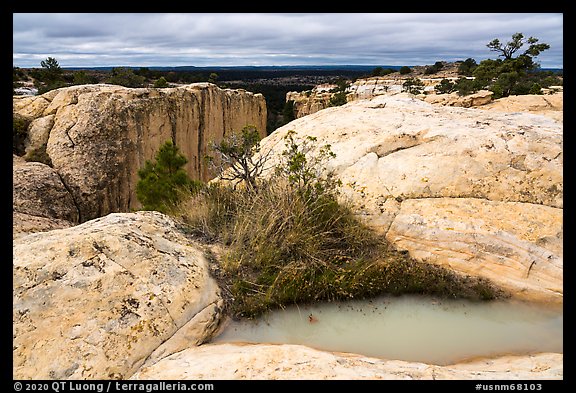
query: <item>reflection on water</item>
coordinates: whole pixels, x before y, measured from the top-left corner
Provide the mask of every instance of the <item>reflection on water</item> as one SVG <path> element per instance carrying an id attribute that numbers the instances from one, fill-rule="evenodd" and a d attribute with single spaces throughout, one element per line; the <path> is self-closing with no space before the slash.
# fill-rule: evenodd
<path id="1" fill-rule="evenodd" d="M 213 342 L 237 342 L 301 344 L 324 350 L 355 353 L 375 357 L 413 361 L 444 365 L 479 356 L 494 356 L 504 354 L 522 354 L 536 352 L 563 352 L 563 313 L 560 307 L 537 306 L 513 301 L 499 302 L 475 302 L 431 299 L 427 297 L 405 296 L 401 297 L 382 297 L 370 300 L 342 302 L 293 307 L 273 312 L 256 321 L 230 322 Z"/>

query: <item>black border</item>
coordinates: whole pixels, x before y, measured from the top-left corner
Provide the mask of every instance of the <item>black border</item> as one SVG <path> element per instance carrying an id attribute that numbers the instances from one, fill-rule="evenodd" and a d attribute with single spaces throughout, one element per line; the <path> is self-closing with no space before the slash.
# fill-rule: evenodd
<path id="1" fill-rule="evenodd" d="M 521 383 L 533 384 L 538 383 L 542 384 L 542 391 L 564 391 L 570 386 L 574 386 L 574 375 L 572 371 L 575 364 L 572 334 L 574 327 L 566 317 L 564 331 L 564 379 L 560 381 L 517 380 L 490 381 L 482 380 L 450 381 L 446 380 L 424 381 L 362 381 L 229 381 L 179 381 L 183 383 L 205 382 L 214 384 L 216 392 L 225 390 L 240 389 L 268 390 L 276 388 L 337 389 L 367 389 L 384 391 L 389 388 L 396 389 L 408 388 L 439 389 L 460 392 L 475 391 L 476 384 L 481 383 L 487 385 Z M 376 6 L 370 3 L 340 5 L 332 1 L 328 2 L 288 3 L 277 4 L 275 10 L 262 10 L 262 5 L 256 2 L 237 2 L 232 5 L 224 3 L 210 3 L 202 5 L 197 2 L 184 2 L 170 5 L 170 12 L 296 12 L 295 5 L 301 8 L 299 12 L 414 12 L 461 12 L 462 4 L 451 4 L 444 2 L 429 2 L 418 4 L 411 1 L 399 4 L 386 2 Z M 148 2 L 103 3 L 69 2 L 64 1 L 36 3 L 32 5 L 28 2 L 18 1 L 9 3 L 10 13 L 2 11 L 2 17 L 6 19 L 3 26 L 12 26 L 12 12 L 94 12 L 95 5 L 99 12 L 165 12 L 159 4 Z M 574 15 L 565 4 L 557 2 L 539 3 L 537 10 L 526 10 L 525 4 L 520 6 L 513 2 L 488 3 L 489 10 L 462 11 L 467 12 L 548 12 L 564 13 L 564 21 L 569 23 L 564 32 L 564 43 L 568 49 L 574 38 L 567 33 L 572 31 L 571 24 Z M 565 107 L 569 109 L 564 117 L 565 129 L 569 130 L 565 135 L 565 147 L 568 147 L 568 154 L 564 154 L 564 168 L 572 169 L 570 149 L 573 133 L 574 116 L 570 109 L 575 108 L 573 100 L 574 80 L 570 68 L 564 68 L 564 87 Z M 574 294 L 571 282 L 573 275 L 573 250 L 569 247 L 564 247 L 565 258 L 568 262 L 564 267 L 564 306 L 567 311 L 566 315 L 571 316 L 574 309 Z M 0 340 L 6 353 L 3 357 L 5 366 L 1 368 L 3 380 L 12 380 L 9 384 L 3 385 L 15 391 L 11 368 L 12 362 L 11 340 Z M 575 217 L 572 204 L 568 203 L 563 209 L 564 221 L 569 226 L 564 228 L 564 239 L 569 239 L 571 226 Z M 11 326 L 10 314 L 5 312 L 3 326 Z M 122 381 L 126 386 L 130 384 L 161 381 Z M 571 187 L 564 191 L 564 199 L 570 200 Z M 4 285 L 7 295 L 12 297 L 12 286 Z M 81 381 L 88 384 L 106 383 L 109 381 Z M 8 186 L 12 185 L 11 176 L 7 175 L 3 178 L 10 182 Z M 8 212 L 6 222 L 12 223 L 12 217 Z M 33 382 L 50 384 L 55 381 L 39 381 Z M 11 233 L 11 227 L 6 226 L 6 234 Z M 33 381 L 20 381 L 26 386 Z M 8 84 L 8 69 L 4 75 Z M 3 157 L 11 157 L 11 152 L 7 152 Z M 3 167 L 9 168 L 10 163 L 6 162 Z M 6 103 L 4 107 L 7 111 L 10 104 Z M 11 277 L 11 272 L 6 272 L 6 277 Z M 7 113 L 5 118 L 12 116 Z"/>

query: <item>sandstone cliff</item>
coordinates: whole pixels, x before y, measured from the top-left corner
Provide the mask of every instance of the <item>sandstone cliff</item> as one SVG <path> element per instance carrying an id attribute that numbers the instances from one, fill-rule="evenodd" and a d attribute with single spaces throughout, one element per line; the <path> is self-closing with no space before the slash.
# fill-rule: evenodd
<path id="1" fill-rule="evenodd" d="M 337 87 L 336 85 L 325 84 L 315 86 L 311 91 L 297 92 L 288 92 L 286 95 L 286 101 L 293 101 L 294 118 L 299 118 L 329 107 L 330 98 L 334 95 L 329 91 Z"/>
<path id="2" fill-rule="evenodd" d="M 520 297 L 533 299 L 562 301 L 563 285 L 562 250 L 563 228 L 562 216 L 563 196 L 563 124 L 542 116 L 523 113 L 508 113 L 431 105 L 405 94 L 352 102 L 340 107 L 326 109 L 294 121 L 278 129 L 263 141 L 263 151 L 273 149 L 276 159 L 284 147 L 282 139 L 290 129 L 301 138 L 307 135 L 318 137 L 318 146 L 329 143 L 337 157 L 329 165 L 343 182 L 343 197 L 351 202 L 360 216 L 385 235 L 390 242 L 420 260 L 442 265 L 458 272 L 485 277 Z"/>
<path id="3" fill-rule="evenodd" d="M 156 212 L 116 213 L 69 228 L 28 235 L 15 239 L 13 246 L 13 373 L 14 379 L 126 379 L 147 360 L 151 362 L 178 351 L 201 343 L 211 336 L 219 320 L 222 301 L 217 284 L 209 275 L 207 262 L 202 252 L 187 240 L 168 217 Z"/>
<path id="4" fill-rule="evenodd" d="M 161 89 L 146 88 L 134 89 L 108 85 L 84 85 L 54 90 L 40 96 L 14 98 L 14 112 L 31 120 L 26 145 L 27 154 L 44 146 L 55 171 L 74 199 L 80 223 L 113 212 L 129 211 L 141 207 L 134 193 L 138 179 L 137 172 L 144 164 L 146 160 L 153 159 L 159 147 L 167 140 L 172 140 L 189 161 L 185 168 L 192 179 L 210 180 L 213 176 L 204 161 L 209 141 L 219 141 L 228 133 L 239 130 L 249 124 L 256 126 L 264 137 L 266 128 L 266 109 L 264 96 L 240 90 L 224 90 L 206 82 L 173 88 Z"/>

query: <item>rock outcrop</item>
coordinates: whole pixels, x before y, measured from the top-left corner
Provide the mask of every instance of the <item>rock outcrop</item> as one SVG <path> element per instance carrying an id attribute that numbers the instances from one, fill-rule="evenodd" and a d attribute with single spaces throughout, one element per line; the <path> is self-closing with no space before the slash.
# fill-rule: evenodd
<path id="1" fill-rule="evenodd" d="M 70 194 L 56 172 L 50 166 L 37 162 L 28 162 L 17 156 L 13 155 L 13 237 L 33 232 L 69 227 L 78 223 L 78 211 Z"/>
<path id="2" fill-rule="evenodd" d="M 347 102 L 368 99 L 381 95 L 394 95 L 402 92 L 403 83 L 409 78 L 417 77 L 424 85 L 424 93 L 430 93 L 434 92 L 434 87 L 441 82 L 442 79 L 447 79 L 453 82 L 458 79 L 458 78 L 454 67 L 440 72 L 432 76 L 423 75 L 423 68 L 416 72 L 402 76 L 398 72 L 381 77 L 371 77 L 358 79 L 351 83 L 346 90 L 346 96 Z M 330 100 L 334 94 L 331 90 L 338 87 L 337 85 L 325 84 L 315 86 L 312 90 L 299 92 L 288 92 L 286 96 L 286 101 L 294 101 L 294 115 L 296 119 L 305 116 L 309 115 L 330 106 Z M 477 98 L 460 99 L 454 94 L 450 99 L 450 106 L 459 106 L 470 107 L 469 103 L 475 100 L 479 106 Z M 444 104 L 440 97 L 435 100 Z M 482 104 L 490 101 L 483 100 Z M 423 93 L 422 98 L 426 97 Z"/>
<path id="3" fill-rule="evenodd" d="M 265 379 L 336 380 L 341 379 L 354 380 L 371 379 L 394 380 L 452 380 L 456 379 L 471 380 L 477 379 L 502 380 L 563 379 L 562 354 L 547 353 L 525 356 L 508 356 L 492 359 L 487 359 L 447 366 L 441 366 L 402 361 L 373 358 L 350 354 L 325 352 L 299 345 L 235 344 L 208 344 L 200 347 L 187 349 L 163 359 L 152 366 L 143 368 L 133 375 L 131 379 L 206 380 L 252 379 L 257 380 Z"/>
<path id="4" fill-rule="evenodd" d="M 293 101 L 293 110 L 295 118 L 299 118 L 329 107 L 329 103 L 332 96 L 331 90 L 338 87 L 335 85 L 326 84 L 315 86 L 311 91 L 297 92 L 288 92 L 286 95 L 286 101 Z"/>
<path id="5" fill-rule="evenodd" d="M 502 112 L 524 112 L 543 115 L 551 118 L 559 122 L 563 122 L 563 91 L 549 95 L 532 95 L 510 96 L 498 99 L 485 105 L 479 106 L 479 109 Z"/>
<path id="6" fill-rule="evenodd" d="M 248 124 L 256 126 L 264 137 L 266 130 L 266 109 L 264 96 L 240 90 L 221 89 L 210 83 L 199 83 L 180 87 L 162 89 L 144 88 L 134 89 L 108 85 L 84 85 L 53 90 L 40 96 L 28 97 L 13 97 L 14 113 L 31 120 L 25 148 L 27 154 L 43 146 L 53 166 L 73 198 L 78 210 L 80 223 L 113 212 L 126 212 L 140 207 L 135 192 L 138 177 L 137 172 L 147 160 L 153 159 L 160 146 L 168 140 L 172 140 L 189 161 L 185 168 L 192 179 L 208 180 L 213 177 L 203 158 L 209 153 L 208 146 L 210 141 L 218 142 L 228 133 L 238 131 Z"/>
<path id="7" fill-rule="evenodd" d="M 18 379 L 115 379 L 128 378 L 147 360 L 151 363 L 175 352 L 201 343 L 210 337 L 219 320 L 222 301 L 217 283 L 209 276 L 207 263 L 202 252 L 184 237 L 170 218 L 157 212 L 115 213 L 70 228 L 32 234 L 15 239 L 13 249 L 13 378 Z"/>
<path id="8" fill-rule="evenodd" d="M 464 96 L 460 96 L 456 93 L 444 94 L 433 94 L 425 95 L 421 98 L 428 103 L 437 104 L 448 106 L 464 107 L 465 108 L 482 106 L 492 102 L 493 92 L 486 90 L 477 91 L 479 92 Z"/>
<path id="9" fill-rule="evenodd" d="M 300 138 L 308 135 L 318 138 L 318 146 L 329 143 L 337 157 L 328 165 L 343 182 L 342 195 L 368 223 L 383 233 L 389 241 L 418 259 L 448 267 L 458 272 L 487 278 L 519 297 L 562 302 L 563 284 L 562 240 L 563 236 L 562 208 L 563 204 L 563 124 L 542 116 L 523 113 L 508 113 L 431 105 L 405 94 L 398 94 L 349 103 L 340 107 L 330 108 L 296 120 L 280 128 L 263 140 L 263 152 L 273 148 L 275 160 L 279 158 L 284 146 L 282 139 L 289 130 L 294 130 Z"/>

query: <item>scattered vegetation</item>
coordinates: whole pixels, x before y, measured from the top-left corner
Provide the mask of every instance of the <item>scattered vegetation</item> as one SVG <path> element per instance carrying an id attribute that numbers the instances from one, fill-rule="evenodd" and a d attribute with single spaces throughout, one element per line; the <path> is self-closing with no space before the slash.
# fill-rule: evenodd
<path id="1" fill-rule="evenodd" d="M 119 85 L 132 88 L 143 87 L 145 81 L 145 77 L 140 75 L 135 74 L 133 70 L 129 68 L 123 67 L 114 67 L 111 72 L 111 76 L 109 82 L 111 84 Z"/>
<path id="2" fill-rule="evenodd" d="M 186 225 L 191 234 L 207 242 L 217 243 L 222 250 L 219 260 L 219 278 L 228 291 L 230 312 L 235 317 L 255 317 L 269 310 L 291 304 L 370 297 L 386 293 L 396 294 L 417 293 L 476 299 L 490 299 L 500 295 L 486 280 L 458 276 L 440 267 L 414 261 L 404 252 L 393 249 L 385 240 L 359 221 L 348 206 L 338 201 L 339 182 L 325 164 L 335 156 L 329 145 L 313 148 L 319 142 L 310 136 L 299 140 L 293 130 L 284 137 L 285 147 L 281 160 L 271 171 L 267 179 L 257 178 L 257 187 L 232 187 L 220 182 L 207 186 L 197 193 L 185 199 L 171 212 Z M 243 133 L 247 146 L 253 142 L 248 135 Z"/>
<path id="3" fill-rule="evenodd" d="M 399 69 L 399 73 L 402 75 L 404 75 L 408 74 L 412 72 L 412 69 L 410 67 L 406 66 L 403 66 Z"/>
<path id="4" fill-rule="evenodd" d="M 283 111 L 282 113 L 284 122 L 287 123 L 295 119 L 294 101 L 292 100 L 287 100 L 284 106 Z"/>
<path id="5" fill-rule="evenodd" d="M 542 85 L 541 81 L 549 77 L 548 82 L 561 85 L 560 77 L 553 78 L 551 74 L 538 71 L 539 65 L 535 62 L 535 58 L 544 51 L 551 47 L 545 43 L 538 43 L 539 39 L 533 37 L 525 38 L 522 33 L 514 33 L 510 42 L 509 40 L 505 45 L 496 38 L 486 45 L 490 50 L 499 54 L 497 59 L 487 59 L 480 62 L 476 67 L 470 60 L 466 66 L 461 65 L 465 72 L 471 73 L 475 78 L 473 84 L 464 84 L 462 89 L 458 89 L 460 94 L 464 94 L 467 88 L 473 91 L 481 89 L 490 89 L 494 94 L 494 99 L 511 95 L 540 94 Z M 529 45 L 523 53 L 518 54 L 523 45 Z"/>
<path id="6" fill-rule="evenodd" d="M 384 68 L 380 66 L 379 67 L 375 67 L 370 76 L 374 77 L 377 76 L 384 76 L 392 73 L 396 71 L 395 70 L 390 68 Z"/>
<path id="7" fill-rule="evenodd" d="M 49 57 L 41 62 L 42 69 L 40 72 L 41 77 L 36 79 L 35 83 L 35 87 L 38 89 L 38 93 L 41 94 L 54 89 L 66 86 L 66 83 L 63 78 L 63 72 L 57 60 L 53 57 Z"/>
<path id="8" fill-rule="evenodd" d="M 436 93 L 439 94 L 446 94 L 451 93 L 456 90 L 455 89 L 455 84 L 449 80 L 445 78 L 441 80 L 441 82 L 434 87 Z"/>
<path id="9" fill-rule="evenodd" d="M 194 192 L 201 186 L 200 182 L 191 180 L 183 168 L 187 161 L 185 157 L 179 153 L 179 149 L 170 140 L 160 147 L 154 162 L 147 160 L 143 168 L 138 171 L 139 179 L 136 190 L 137 197 L 143 206 L 143 210 L 154 210 L 165 213 L 178 203 L 187 192 Z"/>
<path id="10" fill-rule="evenodd" d="M 434 65 L 426 67 L 424 71 L 424 73 L 425 75 L 434 74 L 440 71 L 443 67 L 444 66 L 442 62 L 441 61 L 437 61 Z"/>
<path id="11" fill-rule="evenodd" d="M 339 106 L 343 105 L 347 103 L 347 90 L 350 85 L 345 79 L 340 79 L 336 81 L 337 87 L 331 90 L 330 92 L 333 93 L 329 101 L 329 106 L 332 107 Z"/>
<path id="12" fill-rule="evenodd" d="M 471 58 L 467 58 L 465 61 L 461 62 L 458 68 L 458 71 L 459 75 L 468 76 L 472 76 L 473 71 L 477 66 L 478 65 L 475 59 Z"/>
<path id="13" fill-rule="evenodd" d="M 219 175 L 222 180 L 233 182 L 235 189 L 238 183 L 243 182 L 248 189 L 252 190 L 257 187 L 256 180 L 262 173 L 270 152 L 264 154 L 260 154 L 260 135 L 256 127 L 249 125 L 243 128 L 240 133 L 233 133 L 224 138 L 220 143 L 211 142 L 210 147 L 215 153 L 217 157 L 211 156 L 206 157 L 209 162 L 218 169 Z"/>
<path id="14" fill-rule="evenodd" d="M 165 78 L 163 77 L 161 77 L 155 81 L 154 86 L 156 88 L 165 88 L 169 87 L 169 85 Z"/>
<path id="15" fill-rule="evenodd" d="M 424 83 L 418 78 L 409 78 L 404 81 L 404 82 L 402 86 L 402 91 L 417 95 L 423 93 L 424 87 Z"/>
<path id="16" fill-rule="evenodd" d="M 95 84 L 98 83 L 98 79 L 95 75 L 90 75 L 83 70 L 74 73 L 73 82 L 74 85 Z"/>

